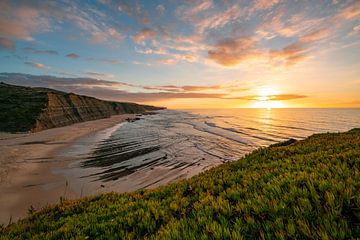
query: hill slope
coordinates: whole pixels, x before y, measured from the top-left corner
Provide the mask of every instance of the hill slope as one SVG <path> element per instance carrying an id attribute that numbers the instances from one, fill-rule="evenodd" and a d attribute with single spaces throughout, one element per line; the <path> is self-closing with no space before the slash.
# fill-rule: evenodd
<path id="1" fill-rule="evenodd" d="M 39 131 L 51 128 L 69 125 L 74 123 L 98 119 L 110 117 L 112 115 L 130 113 L 143 113 L 147 111 L 163 109 L 156 107 L 131 103 L 124 103 L 105 101 L 90 97 L 73 94 L 45 88 L 35 88 L 18 86 L 2 83 L 0 83 L 0 131 L 13 132 Z"/>
<path id="2" fill-rule="evenodd" d="M 224 164 L 189 179 L 152 190 L 143 190 L 127 194 L 106 194 L 75 201 L 63 201 L 57 205 L 46 208 L 39 212 L 31 212 L 28 218 L 1 230 L 2 239 L 28 238 L 41 239 L 45 238 L 62 239 L 78 238 L 83 239 L 118 239 L 144 238 L 171 239 L 256 239 L 260 238 L 271 239 L 291 238 L 296 239 L 355 239 L 360 237 L 359 215 L 360 199 L 360 129 L 355 129 L 345 133 L 333 133 L 313 135 L 305 140 L 296 142 L 286 146 L 277 145 L 257 150 L 236 162 Z"/>

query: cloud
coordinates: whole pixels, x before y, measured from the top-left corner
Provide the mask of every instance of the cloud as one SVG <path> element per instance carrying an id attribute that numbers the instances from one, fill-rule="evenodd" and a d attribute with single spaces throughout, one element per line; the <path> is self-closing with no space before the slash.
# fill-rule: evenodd
<path id="1" fill-rule="evenodd" d="M 149 28 L 144 28 L 133 37 L 134 42 L 138 44 L 142 43 L 146 40 L 149 39 L 157 37 L 155 31 Z"/>
<path id="2" fill-rule="evenodd" d="M 258 36 L 262 38 L 268 39 L 272 39 L 276 37 L 297 37 L 302 34 L 310 32 L 316 29 L 324 28 L 324 24 L 329 19 L 318 17 L 320 18 L 313 18 L 307 17 L 305 13 L 300 12 L 296 14 L 291 14 L 283 8 L 280 8 L 275 11 L 271 12 L 261 23 L 256 26 L 255 31 Z"/>
<path id="3" fill-rule="evenodd" d="M 13 40 L 6 38 L 0 37 L 0 51 L 1 49 L 10 50 L 15 50 L 15 42 Z"/>
<path id="4" fill-rule="evenodd" d="M 200 19 L 192 20 L 192 23 L 196 26 L 198 33 L 202 33 L 210 29 L 218 29 L 223 27 L 229 23 L 234 21 L 239 18 L 242 14 L 241 7 L 240 9 L 239 4 L 235 4 L 223 11 L 215 12 L 217 13 L 212 13 Z"/>
<path id="5" fill-rule="evenodd" d="M 349 36 L 353 36 L 359 34 L 360 32 L 360 24 L 357 25 L 353 27 L 351 33 L 350 31 Z"/>
<path id="6" fill-rule="evenodd" d="M 36 54 L 54 55 L 58 55 L 58 52 L 54 50 L 38 50 L 30 47 L 26 47 L 24 48 L 23 49 L 23 50 L 29 53 Z"/>
<path id="7" fill-rule="evenodd" d="M 360 15 L 360 3 L 359 1 L 355 1 L 355 2 L 349 4 L 338 13 L 338 17 L 348 20 L 353 19 L 359 15 Z"/>
<path id="8" fill-rule="evenodd" d="M 267 96 L 253 95 L 240 97 L 234 98 L 227 98 L 230 99 L 240 99 L 256 101 L 282 101 L 298 99 L 305 98 L 309 97 L 305 95 L 293 94 L 279 94 L 277 95 L 271 95 Z"/>
<path id="9" fill-rule="evenodd" d="M 26 40 L 32 40 L 32 34 L 42 32 L 46 32 L 50 30 L 50 24 L 47 13 L 44 9 L 44 7 L 38 7 L 37 4 L 28 4 L 27 2 L 23 2 L 18 5 L 14 2 L 5 0 L 0 2 L 0 35 L 9 38 L 14 38 Z"/>
<path id="10" fill-rule="evenodd" d="M 103 99 L 121 101 L 131 101 L 140 102 L 155 101 L 167 99 L 182 98 L 221 98 L 225 96 L 224 94 L 212 93 L 191 93 L 183 92 L 179 93 L 163 92 L 155 92 L 151 93 L 141 92 L 129 92 L 125 90 L 119 90 L 119 87 L 135 86 L 134 85 L 126 83 L 88 78 L 61 78 L 50 76 L 37 76 L 25 74 L 18 74 L 0 73 L 0 81 L 12 84 L 35 87 L 42 87 L 51 88 L 62 91 L 71 92 L 79 94 L 91 96 Z"/>
<path id="11" fill-rule="evenodd" d="M 165 11 L 165 9 L 164 5 L 160 4 L 158 5 L 157 5 L 156 9 L 159 15 L 163 15 Z"/>
<path id="12" fill-rule="evenodd" d="M 162 48 L 154 49 L 149 48 L 145 49 L 144 50 L 135 48 L 135 50 L 138 54 L 139 53 L 147 55 L 153 55 L 151 54 L 160 55 L 165 55 L 169 53 L 165 50 L 167 49 Z"/>
<path id="13" fill-rule="evenodd" d="M 322 28 L 322 29 L 317 30 L 303 36 L 298 39 L 302 42 L 312 42 L 321 40 L 329 36 L 331 32 L 330 29 L 326 28 Z"/>
<path id="14" fill-rule="evenodd" d="M 91 77 L 102 78 L 112 78 L 115 77 L 111 74 L 104 73 L 94 72 L 85 72 L 85 74 L 91 76 Z"/>
<path id="15" fill-rule="evenodd" d="M 308 34 L 302 35 L 304 36 L 299 37 L 297 41 L 286 46 L 280 50 L 270 50 L 270 56 L 269 54 L 270 60 L 274 63 L 279 63 L 283 62 L 289 66 L 293 65 L 308 58 L 310 53 L 311 49 L 315 43 L 324 39 L 328 37 L 332 32 L 327 28 L 321 28 L 323 29 L 316 30 Z"/>
<path id="16" fill-rule="evenodd" d="M 75 53 L 70 53 L 65 56 L 72 59 L 76 59 L 80 58 L 80 55 L 79 55 Z"/>
<path id="17" fill-rule="evenodd" d="M 164 58 L 156 60 L 157 63 L 161 63 L 167 65 L 175 65 L 178 61 L 174 59 L 170 58 Z"/>
<path id="18" fill-rule="evenodd" d="M 27 61 L 28 62 L 24 62 L 24 64 L 29 65 L 35 68 L 41 69 L 46 68 L 46 65 L 45 64 L 33 62 Z"/>
<path id="19" fill-rule="evenodd" d="M 195 4 L 190 6 L 190 7 L 185 10 L 182 14 L 187 18 L 191 18 L 195 17 L 202 12 L 207 10 L 211 8 L 213 5 L 213 4 L 212 0 L 204 0 L 200 1 L 197 1 L 197 4 L 195 1 Z"/>
<path id="20" fill-rule="evenodd" d="M 149 90 L 167 91 L 170 92 L 192 92 L 208 90 L 218 90 L 223 88 L 219 85 L 206 86 L 188 85 L 182 86 L 168 85 L 164 85 L 162 86 L 145 86 L 142 88 Z"/>
<path id="21" fill-rule="evenodd" d="M 263 10 L 271 8 L 276 5 L 280 3 L 280 0 L 258 0 L 254 1 L 254 9 L 255 11 L 259 10 Z"/>
<path id="22" fill-rule="evenodd" d="M 261 53 L 256 49 L 256 41 L 249 37 L 243 37 L 239 38 L 231 39 L 226 39 L 219 42 L 214 46 L 212 50 L 208 51 L 208 58 L 223 66 L 232 66 L 237 65 L 244 61 L 251 59 L 260 57 Z"/>
<path id="23" fill-rule="evenodd" d="M 134 18 L 135 19 L 140 23 L 144 24 L 148 24 L 149 22 L 148 14 L 146 10 L 145 11 L 143 7 L 138 1 L 134 2 L 136 1 L 131 2 L 134 4 L 130 4 L 125 0 L 121 0 L 117 1 L 117 5 L 118 4 L 117 8 L 120 12 L 124 12 L 125 13 L 129 16 Z"/>
<path id="24" fill-rule="evenodd" d="M 85 60 L 96 62 L 108 64 L 114 64 L 112 65 L 121 64 L 122 62 L 122 61 L 115 59 L 98 58 L 96 58 L 90 57 L 92 58 L 88 58 Z"/>
<path id="25" fill-rule="evenodd" d="M 116 25 L 111 25 L 111 20 L 112 16 L 107 14 L 87 4 L 80 5 L 74 1 L 70 1 L 65 5 L 60 1 L 17 1 L 16 3 L 8 0 L 4 0 L 0 2 L 0 36 L 12 39 L 18 39 L 30 41 L 34 39 L 33 36 L 40 33 L 51 32 L 59 28 L 57 26 L 66 22 L 80 30 L 77 35 L 83 38 L 85 34 L 87 39 L 93 43 L 101 43 L 109 41 L 122 41 L 123 35 L 117 30 Z"/>
<path id="26" fill-rule="evenodd" d="M 110 28 L 112 27 L 108 28 L 104 31 L 96 31 L 92 33 L 91 42 L 94 43 L 101 43 L 107 41 L 109 41 L 113 39 L 119 42 L 121 42 L 124 38 L 124 36 L 114 28 Z"/>
<path id="27" fill-rule="evenodd" d="M 169 99 L 204 99 L 209 98 L 216 99 L 229 100 L 234 99 L 256 101 L 263 101 L 262 96 L 255 95 L 238 97 L 232 97 L 224 92 L 218 92 L 222 89 L 231 89 L 239 86 L 225 86 L 215 85 L 203 86 L 191 85 L 177 86 L 173 85 L 155 86 L 137 86 L 132 84 L 114 81 L 93 79 L 94 78 L 61 78 L 50 76 L 38 76 L 23 74 L 0 73 L 0 81 L 12 84 L 36 87 L 45 87 L 67 92 L 73 92 L 79 94 L 91 96 L 107 100 L 138 102 L 152 102 Z M 267 96 L 266 100 L 281 101 L 305 98 L 308 96 L 296 94 L 280 94 Z M 146 90 L 153 90 L 158 92 L 130 92 L 124 89 L 127 87 L 140 87 Z M 211 93 L 205 92 L 196 92 L 199 91 L 211 91 L 211 90 L 215 91 Z M 100 73 L 95 73 L 95 75 L 103 75 Z"/>
<path id="28" fill-rule="evenodd" d="M 6 83 L 26 86 L 37 87 L 55 88 L 56 89 L 65 88 L 71 91 L 71 88 L 77 86 L 81 86 L 85 88 L 96 86 L 100 86 L 106 88 L 115 87 L 128 86 L 128 84 L 126 83 L 119 82 L 106 80 L 102 80 L 90 78 L 62 78 L 51 76 L 38 76 L 26 74 L 14 73 L 0 73 L 0 81 L 6 82 Z"/>

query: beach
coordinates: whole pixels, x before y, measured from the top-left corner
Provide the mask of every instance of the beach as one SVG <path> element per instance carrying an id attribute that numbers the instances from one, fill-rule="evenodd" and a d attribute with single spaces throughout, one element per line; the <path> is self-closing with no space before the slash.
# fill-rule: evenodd
<path id="1" fill-rule="evenodd" d="M 7 224 L 25 216 L 28 210 L 31 206 L 37 210 L 49 204 L 55 203 L 59 201 L 60 197 L 69 198 L 81 197 L 72 191 L 68 181 L 59 169 L 65 168 L 77 159 L 68 156 L 64 149 L 70 149 L 66 151 L 87 151 L 92 148 L 89 145 L 87 149 L 79 149 L 69 148 L 69 146 L 77 146 L 75 142 L 86 139 L 91 139 L 90 144 L 94 144 L 102 138 L 108 137 L 111 132 L 128 119 L 136 117 L 133 113 L 113 116 L 109 118 L 79 123 L 69 126 L 51 129 L 35 133 L 17 134 L 0 133 L 0 162 L 1 166 L 0 173 L 0 224 Z"/>
<path id="2" fill-rule="evenodd" d="M 358 109 L 328 109 L 322 110 L 300 109 L 266 110 L 233 109 L 229 110 L 199 110 L 185 111 L 163 110 L 154 115 L 144 115 L 140 117 L 133 115 L 118 115 L 110 118 L 80 123 L 65 127 L 52 129 L 30 134 L 0 134 L 1 163 L 0 204 L 0 222 L 4 224 L 26 216 L 26 212 L 31 206 L 38 210 L 49 204 L 57 203 L 61 199 L 76 199 L 101 193 L 115 192 L 122 193 L 147 188 L 153 188 L 183 179 L 189 178 L 226 162 L 236 161 L 253 150 L 293 138 L 300 140 L 314 133 L 344 131 L 359 125 L 360 113 Z M 126 121 L 129 117 L 137 121 Z"/>

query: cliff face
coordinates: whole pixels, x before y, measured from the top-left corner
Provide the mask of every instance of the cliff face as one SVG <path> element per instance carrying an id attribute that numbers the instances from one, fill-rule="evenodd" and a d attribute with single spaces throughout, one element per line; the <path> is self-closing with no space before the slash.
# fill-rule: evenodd
<path id="1" fill-rule="evenodd" d="M 149 111 L 163 109 L 156 107 L 131 103 L 124 103 L 105 101 L 90 97 L 78 95 L 70 93 L 66 93 L 50 89 L 23 87 L 0 83 L 0 131 L 15 132 L 23 132 L 28 131 L 35 132 L 51 128 L 69 125 L 80 122 L 110 117 L 117 114 L 142 113 Z"/>

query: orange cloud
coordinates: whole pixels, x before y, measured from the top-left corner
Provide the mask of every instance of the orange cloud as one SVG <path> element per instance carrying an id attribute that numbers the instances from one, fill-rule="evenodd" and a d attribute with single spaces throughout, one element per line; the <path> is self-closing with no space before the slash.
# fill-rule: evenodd
<path id="1" fill-rule="evenodd" d="M 271 61 L 275 62 L 281 60 L 279 61 L 283 61 L 288 65 L 293 65 L 308 58 L 309 51 L 315 42 L 322 40 L 326 38 L 330 35 L 331 31 L 327 28 L 323 28 L 302 36 L 296 42 L 289 45 L 285 47 L 281 50 L 271 50 L 269 56 Z"/>
<path id="2" fill-rule="evenodd" d="M 300 36 L 300 41 L 305 42 L 312 42 L 321 40 L 329 36 L 331 32 L 330 29 L 326 28 L 325 28 L 315 31 L 312 32 L 301 37 Z"/>
<path id="3" fill-rule="evenodd" d="M 338 15 L 340 18 L 347 19 L 347 20 L 352 19 L 360 15 L 360 2 L 358 1 L 354 1 L 356 2 L 351 3 L 345 7 L 345 8 L 340 11 Z"/>
<path id="4" fill-rule="evenodd" d="M 11 40 L 11 39 L 0 37 L 0 50 L 3 49 L 13 50 L 15 49 L 15 45 L 14 41 Z"/>
<path id="5" fill-rule="evenodd" d="M 147 39 L 155 38 L 156 36 L 156 35 L 155 31 L 149 28 L 145 28 L 143 29 L 133 37 L 134 42 L 138 44 L 141 43 L 142 43 Z"/>
<path id="6" fill-rule="evenodd" d="M 170 58 L 164 58 L 156 60 L 157 63 L 160 63 L 168 65 L 175 65 L 177 62 L 177 60 Z"/>
<path id="7" fill-rule="evenodd" d="M 241 38 L 224 40 L 219 42 L 215 45 L 213 50 L 208 51 L 208 58 L 215 61 L 217 63 L 224 66 L 232 66 L 237 65 L 246 60 L 258 57 L 262 54 L 256 49 L 256 42 L 252 38 L 248 37 L 243 37 Z"/>
<path id="8" fill-rule="evenodd" d="M 305 98 L 309 97 L 305 95 L 291 94 L 280 94 L 276 95 L 270 95 L 265 97 L 267 102 L 269 100 L 274 101 L 280 101 L 291 100 Z M 256 95 L 252 95 L 250 96 L 246 96 L 235 98 L 228 98 L 231 99 L 240 99 L 249 100 L 260 101 L 264 101 L 264 96 Z"/>
<path id="9" fill-rule="evenodd" d="M 149 90 L 170 91 L 168 92 L 183 92 L 181 91 L 190 92 L 207 90 L 215 90 L 222 89 L 221 85 L 206 86 L 187 85 L 183 86 L 167 85 L 163 85 L 165 86 L 145 86 L 142 88 Z"/>
<path id="10" fill-rule="evenodd" d="M 268 9 L 276 5 L 281 1 L 279 0 L 256 0 L 254 4 L 254 10 L 261 10 Z"/>

